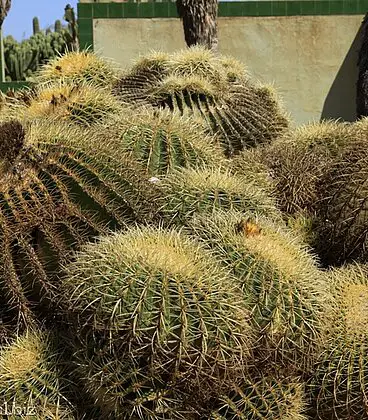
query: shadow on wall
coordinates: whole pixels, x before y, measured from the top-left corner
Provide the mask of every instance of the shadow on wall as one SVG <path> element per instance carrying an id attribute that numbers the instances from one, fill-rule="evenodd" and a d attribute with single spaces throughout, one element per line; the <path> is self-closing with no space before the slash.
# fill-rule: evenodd
<path id="1" fill-rule="evenodd" d="M 343 121 L 356 121 L 356 86 L 358 78 L 358 59 L 363 30 L 363 26 L 362 24 L 343 62 L 329 91 L 324 104 L 321 117 L 321 120 L 330 119 L 339 119 Z"/>

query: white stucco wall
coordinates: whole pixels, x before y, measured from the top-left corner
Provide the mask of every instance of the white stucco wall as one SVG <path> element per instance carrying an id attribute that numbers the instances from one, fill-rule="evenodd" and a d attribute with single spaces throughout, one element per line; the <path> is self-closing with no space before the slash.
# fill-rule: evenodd
<path id="1" fill-rule="evenodd" d="M 272 83 L 278 88 L 287 109 L 292 115 L 297 124 L 326 117 L 341 117 L 347 120 L 355 119 L 355 86 L 357 74 L 356 66 L 358 43 L 357 35 L 363 16 L 358 15 L 344 16 L 243 17 L 219 18 L 219 43 L 221 52 L 232 55 L 246 64 L 254 76 L 264 82 Z M 107 57 L 112 58 L 125 67 L 140 55 L 152 49 L 170 51 L 185 47 L 183 32 L 180 19 L 94 19 L 94 47 L 97 52 Z"/>

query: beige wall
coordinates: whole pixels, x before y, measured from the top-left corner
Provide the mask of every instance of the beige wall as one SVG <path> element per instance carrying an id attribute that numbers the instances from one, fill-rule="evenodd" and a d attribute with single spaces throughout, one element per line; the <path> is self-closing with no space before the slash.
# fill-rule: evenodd
<path id="1" fill-rule="evenodd" d="M 358 40 L 357 36 L 363 16 L 353 16 L 301 16 L 279 17 L 243 17 L 219 18 L 219 39 L 221 52 L 232 55 L 246 64 L 254 76 L 264 82 L 273 83 L 283 98 L 286 107 L 297 123 L 318 120 L 322 117 L 340 117 L 346 120 L 355 119 L 355 86 L 357 74 L 356 67 Z M 114 59 L 125 67 L 140 55 L 152 49 L 170 51 L 185 47 L 181 22 L 177 19 L 103 19 L 94 21 L 94 47 L 98 53 Z"/>

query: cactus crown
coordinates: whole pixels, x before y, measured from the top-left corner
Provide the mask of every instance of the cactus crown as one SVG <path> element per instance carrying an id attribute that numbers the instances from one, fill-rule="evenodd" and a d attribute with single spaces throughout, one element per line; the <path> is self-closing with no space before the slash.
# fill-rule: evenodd
<path id="1" fill-rule="evenodd" d="M 110 86 L 115 79 L 115 71 L 112 65 L 106 60 L 99 57 L 94 53 L 86 51 L 77 52 L 71 51 L 50 61 L 40 69 L 37 78 L 38 82 L 63 81 L 73 82 L 77 84 L 85 82 L 89 82 L 99 86 Z"/>
<path id="2" fill-rule="evenodd" d="M 10 107 L 16 115 L 23 114 L 25 118 L 30 119 L 44 117 L 53 117 L 57 120 L 67 120 L 74 123 L 87 126 L 102 121 L 108 116 L 120 109 L 119 103 L 109 92 L 90 83 L 82 83 L 75 85 L 60 82 L 54 83 L 43 84 L 38 87 L 27 103 L 17 101 Z"/>

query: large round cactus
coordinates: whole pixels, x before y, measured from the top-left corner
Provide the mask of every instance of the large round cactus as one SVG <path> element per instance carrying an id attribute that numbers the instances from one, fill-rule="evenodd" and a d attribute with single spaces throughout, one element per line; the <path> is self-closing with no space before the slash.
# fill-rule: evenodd
<path id="1" fill-rule="evenodd" d="M 255 153 L 251 151 L 245 153 L 243 159 L 251 162 L 254 158 L 263 163 L 269 168 L 269 172 L 274 181 L 277 200 L 281 209 L 287 213 L 292 214 L 307 210 L 312 210 L 320 196 L 318 184 L 333 159 L 344 145 L 351 141 L 352 133 L 351 127 L 347 124 L 332 122 L 324 122 L 307 125 L 288 132 L 282 137 Z"/>
<path id="2" fill-rule="evenodd" d="M 368 419 L 368 412 L 366 392 L 368 385 L 368 329 L 367 325 L 368 275 L 368 267 L 355 264 L 332 271 L 329 275 L 335 302 L 334 308 L 331 312 L 330 331 L 325 349 L 315 369 L 311 390 L 311 402 L 321 420 L 330 419 L 338 420 L 361 419 Z"/>
<path id="3" fill-rule="evenodd" d="M 51 60 L 40 69 L 36 77 L 37 82 L 41 83 L 53 81 L 64 81 L 76 84 L 87 82 L 100 86 L 108 86 L 112 84 L 116 76 L 116 71 L 113 65 L 106 60 L 100 57 L 92 52 L 88 51 L 74 52 L 72 51 Z"/>
<path id="4" fill-rule="evenodd" d="M 59 356 L 52 348 L 52 342 L 49 334 L 41 331 L 27 331 L 3 347 L 0 352 L 0 398 L 2 412 L 6 418 L 14 420 L 19 419 L 36 419 L 70 420 L 74 419 L 73 408 L 63 393 L 63 384 L 61 380 L 61 372 L 58 366 Z"/>
<path id="5" fill-rule="evenodd" d="M 18 121 L 9 121 L 0 126 L 0 286 L 4 303 L 11 313 L 15 308 L 17 317 L 31 319 L 28 300 L 25 296 L 30 286 L 33 291 L 45 297 L 52 298 L 54 294 L 54 284 L 50 283 L 49 274 L 53 273 L 56 262 L 64 260 L 71 249 L 96 235 L 125 225 L 130 222 L 149 220 L 155 202 L 154 197 L 149 191 L 153 191 L 153 186 L 148 183 L 138 169 L 122 156 L 118 163 L 110 156 L 105 157 L 94 146 L 93 136 L 82 138 L 72 130 L 62 126 L 58 134 L 54 124 L 47 135 L 47 124 L 25 129 Z M 36 135 L 42 131 L 44 136 Z M 31 286 L 34 282 L 39 288 Z M 92 148 L 88 154 L 88 147 Z M 109 166 L 105 163 L 109 160 Z"/>
<path id="6" fill-rule="evenodd" d="M 248 379 L 240 386 L 235 387 L 233 391 L 228 395 L 221 397 L 218 409 L 212 413 L 211 420 L 256 420 L 260 419 L 267 420 L 306 420 L 307 418 L 304 414 L 306 405 L 303 386 L 297 379 L 293 378 L 262 377 L 257 379 Z"/>
<path id="7" fill-rule="evenodd" d="M 361 142 L 356 141 L 341 154 L 321 179 L 320 185 L 321 197 L 317 204 L 316 217 L 316 226 L 317 238 L 315 246 L 324 263 L 328 265 L 338 265 L 348 261 L 358 260 L 363 262 L 367 261 L 368 254 L 368 143 L 364 137 Z"/>
<path id="8" fill-rule="evenodd" d="M 251 82 L 242 66 L 231 60 L 217 57 L 212 53 L 198 47 L 168 56 L 156 54 L 145 58 L 139 62 L 125 75 L 117 82 L 114 90 L 123 102 L 138 105 L 149 105 L 161 109 L 167 109 L 186 115 L 194 115 L 202 119 L 207 126 L 210 132 L 217 135 L 227 154 L 231 155 L 246 147 L 252 146 L 259 143 L 269 142 L 283 133 L 288 126 L 288 120 L 284 112 L 280 107 L 274 91 L 269 87 Z"/>
<path id="9" fill-rule="evenodd" d="M 38 85 L 31 97 L 26 102 L 19 100 L 9 104 L 14 116 L 18 118 L 22 117 L 26 119 L 31 119 L 43 117 L 53 117 L 57 120 L 62 120 L 86 126 L 101 122 L 108 116 L 121 112 L 121 107 L 117 100 L 106 90 L 86 83 L 77 85 L 62 83 L 50 83 L 48 84 Z"/>
<path id="10" fill-rule="evenodd" d="M 220 168 L 185 169 L 171 173 L 168 177 L 162 180 L 159 185 L 164 199 L 162 206 L 162 213 L 169 220 L 179 224 L 184 224 L 197 212 L 211 213 L 216 209 L 245 211 L 249 211 L 277 218 L 280 217 L 274 201 L 265 187 L 265 180 L 263 174 L 259 174 L 260 182 L 257 181 L 258 175 L 253 173 L 240 175 L 235 175 L 228 169 Z"/>
<path id="11" fill-rule="evenodd" d="M 249 328 L 248 315 L 244 308 L 240 291 L 227 272 L 220 268 L 215 260 L 195 242 L 174 230 L 167 231 L 150 228 L 135 228 L 126 233 L 104 237 L 96 244 L 86 245 L 67 268 L 62 288 L 69 318 L 74 325 L 81 327 L 78 334 L 81 339 L 81 350 L 76 354 L 79 373 L 84 379 L 88 390 L 113 418 L 174 418 L 192 418 L 193 413 L 201 413 L 213 398 L 228 390 L 232 383 L 237 383 L 241 380 L 250 351 L 252 333 Z M 169 417 L 159 417 L 166 413 L 162 409 L 169 410 Z"/>
<path id="12" fill-rule="evenodd" d="M 165 175 L 174 169 L 180 167 L 220 166 L 226 162 L 220 147 L 215 144 L 213 138 L 206 133 L 201 124 L 187 118 L 167 112 L 158 112 L 150 110 L 138 112 L 126 109 L 123 115 L 115 117 L 102 127 L 101 134 L 102 138 L 106 135 L 116 140 L 116 147 L 128 154 L 145 168 L 148 174 L 154 176 Z"/>
<path id="13" fill-rule="evenodd" d="M 280 225 L 248 212 L 221 211 L 210 215 L 196 215 L 190 223 L 191 231 L 210 249 L 224 265 L 234 273 L 243 292 L 244 299 L 252 315 L 253 328 L 258 337 L 256 355 L 256 360 L 261 366 L 271 363 L 291 371 L 295 370 L 303 373 L 310 368 L 317 355 L 325 325 L 324 314 L 329 302 L 329 295 L 325 282 L 317 268 L 314 260 L 304 245 L 293 235 Z"/>

